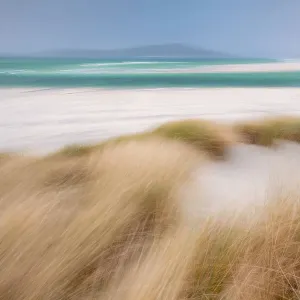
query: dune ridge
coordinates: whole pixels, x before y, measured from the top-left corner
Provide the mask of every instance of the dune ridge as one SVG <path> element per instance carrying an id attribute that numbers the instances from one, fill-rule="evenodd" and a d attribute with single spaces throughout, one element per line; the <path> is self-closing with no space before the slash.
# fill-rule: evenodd
<path id="1" fill-rule="evenodd" d="M 297 299 L 299 295 L 299 212 L 300 196 L 297 158 L 299 147 L 296 133 L 298 119 L 280 117 L 280 137 L 272 131 L 271 138 L 287 139 L 291 144 L 273 143 L 267 146 L 242 144 L 250 141 L 233 126 L 192 120 L 166 124 L 150 132 L 113 139 L 91 146 L 76 146 L 43 156 L 3 153 L 0 158 L 0 299 L 47 300 L 61 299 L 80 300 L 159 299 L 164 300 L 213 299 Z M 260 194 L 256 194 L 249 182 L 254 179 L 261 184 Z M 260 174 L 269 163 L 274 169 L 265 169 L 264 182 Z M 268 170 L 275 174 L 275 178 L 269 178 Z M 249 148 L 258 151 L 253 157 Z"/>

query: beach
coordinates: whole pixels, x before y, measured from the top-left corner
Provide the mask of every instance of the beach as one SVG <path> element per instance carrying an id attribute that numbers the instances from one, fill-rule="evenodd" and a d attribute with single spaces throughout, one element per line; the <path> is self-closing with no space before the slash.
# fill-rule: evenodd
<path id="1" fill-rule="evenodd" d="M 0 6 L 0 243 L 0 300 L 300 300 L 300 47 L 297 37 L 300 27 L 300 1 L 110 1 L 1 1 Z"/>
<path id="2" fill-rule="evenodd" d="M 4 88 L 0 90 L 0 151 L 20 151 L 32 153 L 45 153 L 53 151 L 70 144 L 87 144 L 97 142 L 114 136 L 142 131 L 171 120 L 195 118 L 229 122 L 242 119 L 285 114 L 299 114 L 300 88 L 213 88 L 191 89 L 138 89 L 115 90 L 91 88 L 66 89 Z"/>
<path id="3" fill-rule="evenodd" d="M 34 88 L 22 89 L 0 89 L 0 112 L 1 116 L 0 131 L 1 152 L 12 151 L 34 154 L 46 154 L 72 144 L 92 144 L 113 137 L 131 133 L 141 132 L 168 121 L 194 118 L 209 120 L 216 122 L 232 123 L 239 120 L 258 118 L 263 116 L 292 115 L 300 114 L 300 88 L 250 88 L 178 89 L 113 90 L 97 89 L 38 89 Z M 282 175 L 290 173 L 291 167 L 296 165 L 290 162 L 297 161 L 297 151 L 292 147 L 281 147 L 279 151 L 257 146 L 242 145 L 230 147 L 228 156 L 225 162 L 212 162 L 204 173 L 201 168 L 201 176 L 196 175 L 196 197 L 188 197 L 191 204 L 186 206 L 190 215 L 194 214 L 199 215 L 208 211 L 214 214 L 219 211 L 223 216 L 226 210 L 238 209 L 264 203 L 268 187 L 272 185 L 270 180 L 272 176 L 284 182 Z M 199 206 L 199 195 L 204 193 L 208 201 L 206 211 L 203 204 Z M 285 163 L 281 162 L 285 157 Z M 215 186 L 219 187 L 216 191 Z"/>
<path id="4" fill-rule="evenodd" d="M 235 73 L 264 72 L 264 73 L 271 72 L 285 72 L 300 71 L 300 63 L 296 61 L 297 62 L 291 62 L 287 61 L 285 62 L 276 62 L 264 64 L 259 63 L 245 64 L 220 65 L 212 66 L 204 66 L 196 68 L 192 71 L 199 73 Z"/>
<path id="5" fill-rule="evenodd" d="M 191 144 L 191 140 L 164 137 L 159 135 L 140 140 L 135 136 L 120 143 L 107 144 L 102 150 L 88 147 L 92 152 L 58 152 L 53 155 L 47 155 L 67 145 L 86 145 L 129 133 L 139 133 L 168 121 L 192 119 L 209 120 L 208 124 L 220 123 L 222 128 L 231 128 L 226 124 L 266 116 L 299 115 L 300 88 L 227 88 L 178 89 L 110 89 L 88 88 L 52 89 L 24 88 L 0 89 L 0 129 L 1 163 L 0 190 L 2 214 L 1 234 L 3 238 L 4 267 L 0 276 L 28 300 L 39 285 L 36 299 L 61 299 L 60 295 L 72 295 L 77 290 L 85 295 L 99 290 L 100 299 L 124 299 L 124 293 L 134 291 L 152 291 L 156 300 L 157 287 L 162 281 L 164 290 L 184 289 L 180 284 L 192 279 L 189 289 L 206 296 L 221 285 L 221 293 L 229 293 L 228 299 L 232 299 L 231 293 L 239 295 L 240 290 L 236 291 L 236 280 L 249 280 L 251 287 L 273 266 L 271 259 L 292 260 L 284 272 L 290 272 L 288 267 L 298 260 L 300 148 L 298 143 L 277 141 L 275 147 L 265 147 L 240 143 L 235 140 L 225 146 L 224 157 L 215 157 Z M 2 152 L 15 152 L 27 154 L 41 154 L 46 156 L 13 155 Z M 19 287 L 19 274 L 29 282 Z M 74 277 L 75 286 L 61 285 Z M 9 300 L 11 289 L 4 285 L 3 289 Z M 114 271 L 122 275 L 115 285 Z M 258 256 L 261 273 L 255 273 Z M 252 300 L 262 290 L 254 288 Z M 254 274 L 250 279 L 242 277 L 246 265 L 245 275 Z M 93 285 L 95 278 L 104 285 Z M 126 299 L 145 299 L 129 295 Z M 248 294 L 248 287 L 243 287 L 242 293 Z M 206 284 L 206 277 L 209 285 L 199 286 L 198 282 Z M 218 125 L 211 135 L 218 133 Z M 290 286 L 284 280 L 281 286 Z M 170 299 L 168 295 L 160 299 Z M 48 289 L 46 283 L 54 288 Z"/>

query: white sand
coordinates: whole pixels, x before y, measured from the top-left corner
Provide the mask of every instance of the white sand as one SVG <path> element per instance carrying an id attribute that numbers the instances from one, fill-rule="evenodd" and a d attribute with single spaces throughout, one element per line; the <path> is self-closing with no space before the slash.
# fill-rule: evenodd
<path id="1" fill-rule="evenodd" d="M 147 73 L 174 73 L 178 74 L 187 73 L 236 73 L 267 72 L 296 72 L 300 71 L 300 61 L 282 61 L 284 62 L 277 61 L 279 62 L 259 63 L 248 63 L 217 65 L 208 65 L 196 66 L 194 67 L 190 66 L 186 68 L 181 67 L 179 68 L 167 68 L 151 69 L 147 70 Z M 133 73 L 143 73 L 146 71 L 142 69 L 137 69 L 128 71 L 124 70 L 121 72 L 124 74 L 128 72 L 132 74 Z M 98 72 L 97 70 L 93 70 L 94 72 Z M 78 70 L 79 73 L 82 70 Z M 74 70 L 71 71 L 74 72 Z"/>
<path id="2" fill-rule="evenodd" d="M 232 218 L 233 209 L 241 224 L 250 224 L 246 221 L 253 221 L 257 220 L 266 204 L 275 198 L 276 194 L 280 192 L 285 194 L 294 193 L 300 197 L 300 145 L 295 143 L 281 142 L 276 149 L 250 145 L 241 145 L 232 147 L 228 151 L 228 158 L 224 161 L 210 162 L 207 166 L 200 168 L 195 175 L 195 179 L 186 194 L 183 208 L 187 210 L 189 218 L 198 220 L 203 216 L 219 215 L 227 220 L 228 217 Z"/>
<path id="3" fill-rule="evenodd" d="M 221 89 L 166 89 L 144 90 L 112 90 L 90 89 L 0 89 L 0 151 L 12 150 L 21 151 L 37 151 L 41 152 L 52 151 L 67 144 L 96 142 L 109 137 L 127 133 L 141 131 L 169 120 L 191 118 L 202 118 L 215 120 L 230 121 L 243 118 L 256 117 L 264 115 L 285 114 L 300 114 L 300 88 L 223 88 Z"/>
<path id="4" fill-rule="evenodd" d="M 296 71 L 296 72 L 300 71 L 300 62 L 276 62 L 272 63 L 268 63 L 244 64 L 220 65 L 216 65 L 204 66 L 195 68 L 191 71 L 199 73 L 231 73 L 235 72 L 237 73 L 260 72 L 287 72 Z M 190 74 L 191 69 L 187 69 L 186 72 Z"/>

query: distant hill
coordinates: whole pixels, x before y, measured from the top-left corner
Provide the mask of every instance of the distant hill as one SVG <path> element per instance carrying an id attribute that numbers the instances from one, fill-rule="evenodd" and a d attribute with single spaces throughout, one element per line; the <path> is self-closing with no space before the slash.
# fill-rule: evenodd
<path id="1" fill-rule="evenodd" d="M 130 48 L 119 49 L 105 50 L 75 50 L 77 49 L 69 50 L 61 50 L 49 51 L 37 54 L 37 56 L 51 57 L 96 58 L 147 58 L 151 57 L 172 58 L 216 58 L 227 58 L 232 56 L 219 52 L 209 50 L 190 46 L 182 44 L 165 44 L 163 45 L 153 45 Z"/>

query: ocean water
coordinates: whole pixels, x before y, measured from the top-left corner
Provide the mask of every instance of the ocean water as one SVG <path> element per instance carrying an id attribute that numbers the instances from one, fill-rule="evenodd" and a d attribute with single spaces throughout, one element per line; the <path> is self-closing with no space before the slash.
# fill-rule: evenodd
<path id="1" fill-rule="evenodd" d="M 75 87 L 129 88 L 149 88 L 182 87 L 190 88 L 197 87 L 289 87 L 300 86 L 300 71 L 286 72 L 218 72 L 212 71 L 218 66 L 242 64 L 255 64 L 259 63 L 264 64 L 273 63 L 275 60 L 259 60 L 221 59 L 217 60 L 173 59 L 142 59 L 132 60 L 124 59 L 112 60 L 45 58 L 0 58 L 0 87 L 47 87 L 52 88 Z"/>

